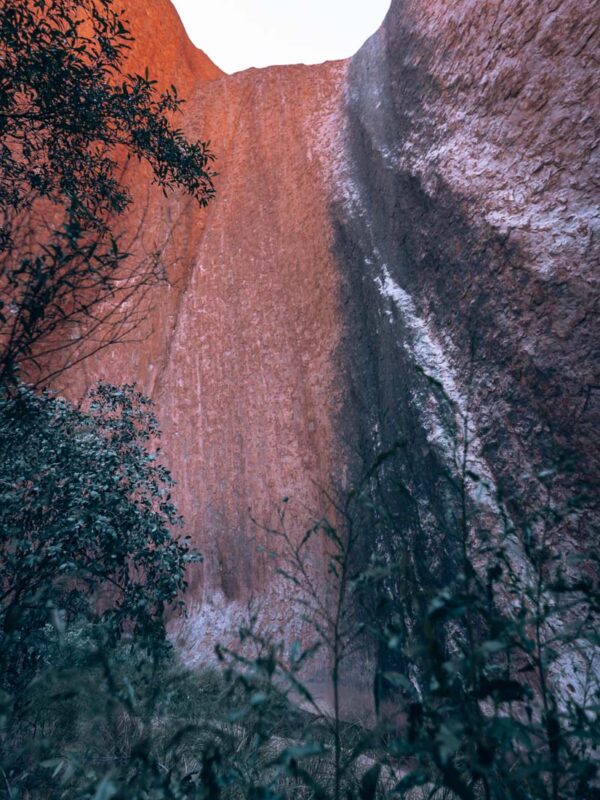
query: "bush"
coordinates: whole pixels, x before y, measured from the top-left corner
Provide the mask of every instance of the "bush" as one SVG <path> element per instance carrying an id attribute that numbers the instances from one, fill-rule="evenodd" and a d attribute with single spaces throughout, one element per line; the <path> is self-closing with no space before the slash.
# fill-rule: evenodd
<path id="1" fill-rule="evenodd" d="M 195 558 L 186 540 L 173 537 L 172 529 L 182 523 L 171 500 L 172 479 L 148 445 L 160 434 L 148 400 L 131 386 L 119 388 L 102 383 L 88 395 L 85 411 L 47 392 L 40 395 L 23 385 L 0 398 L 0 516 L 2 571 L 2 592 L 0 600 L 2 683 L 5 689 L 30 679 L 45 651 L 45 629 L 49 622 L 60 630 L 78 620 L 102 621 L 102 630 L 114 640 L 126 634 L 155 642 L 165 639 L 165 610 L 173 603 L 181 603 L 186 565 Z"/>

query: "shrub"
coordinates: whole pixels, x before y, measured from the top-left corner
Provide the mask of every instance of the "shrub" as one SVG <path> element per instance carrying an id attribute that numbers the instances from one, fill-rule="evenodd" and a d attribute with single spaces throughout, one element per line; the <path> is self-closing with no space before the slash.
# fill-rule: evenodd
<path id="1" fill-rule="evenodd" d="M 185 539 L 177 539 L 171 531 L 181 523 L 171 499 L 171 477 L 149 445 L 160 434 L 148 400 L 131 386 L 119 388 L 102 383 L 88 395 L 85 411 L 47 392 L 39 395 L 24 385 L 0 398 L 0 516 L 2 572 L 1 576 L 0 621 L 3 632 L 0 648 L 4 668 L 2 679 L 5 688 L 29 677 L 44 652 L 44 630 L 48 622 L 60 629 L 82 619 L 101 621 L 103 630 L 115 640 L 125 633 L 144 639 L 165 640 L 165 610 L 179 599 L 186 585 L 185 568 L 194 557 Z"/>

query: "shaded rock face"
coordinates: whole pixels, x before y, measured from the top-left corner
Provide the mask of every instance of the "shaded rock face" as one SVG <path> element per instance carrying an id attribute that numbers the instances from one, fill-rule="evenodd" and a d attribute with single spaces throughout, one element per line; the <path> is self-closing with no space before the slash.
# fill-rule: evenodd
<path id="1" fill-rule="evenodd" d="M 421 534 L 448 537 L 448 517 L 461 498 L 453 480 L 464 466 L 487 481 L 492 495 L 478 499 L 488 510 L 499 496 L 517 522 L 532 513 L 543 492 L 534 478 L 524 481 L 522 475 L 558 466 L 555 493 L 563 498 L 578 482 L 598 476 L 594 443 L 598 422 L 597 349 L 598 213 L 594 203 L 598 92 L 592 66 L 598 53 L 598 30 L 591 3 L 556 2 L 552 4 L 451 2 L 453 3 L 395 2 L 383 28 L 356 56 L 349 68 L 347 114 L 348 160 L 354 165 L 351 202 L 336 203 L 337 251 L 345 267 L 352 329 L 363 332 L 346 340 L 358 405 L 350 401 L 366 449 L 378 430 L 377 446 L 386 447 L 400 433 L 407 437 L 407 454 L 399 468 L 410 494 L 403 507 Z M 573 541 L 589 532 L 587 513 L 581 513 L 567 531 Z M 448 548 L 433 536 L 432 557 L 448 562 Z"/>
<path id="2" fill-rule="evenodd" d="M 212 141 L 218 158 L 217 200 L 204 212 L 180 197 L 165 199 L 148 186 L 145 170 L 129 165 L 126 176 L 138 200 L 123 232 L 136 259 L 160 256 L 168 267 L 165 283 L 148 291 L 135 311 L 137 326 L 121 345 L 102 351 L 62 376 L 62 387 L 76 396 L 97 379 L 136 381 L 155 399 L 164 432 L 163 449 L 178 484 L 177 499 L 189 533 L 206 558 L 192 585 L 193 618 L 186 633 L 190 655 L 201 653 L 241 616 L 250 598 L 260 599 L 262 620 L 291 639 L 302 633 L 289 590 L 276 579 L 274 562 L 260 548 L 278 550 L 280 544 L 252 521 L 275 525 L 280 499 L 292 497 L 290 535 L 297 538 L 324 506 L 323 488 L 345 489 L 381 451 L 403 442 L 386 469 L 383 491 L 411 541 L 368 542 L 365 549 L 412 547 L 425 583 L 451 576 L 461 523 L 460 473 L 466 468 L 484 480 L 466 483 L 472 512 L 494 518 L 500 501 L 516 519 L 539 500 L 540 486 L 519 476 L 562 462 L 557 491 L 565 495 L 575 478 L 593 476 L 599 380 L 594 368 L 599 222 L 593 203 L 597 95 L 591 66 L 598 49 L 592 2 L 564 0 L 551 3 L 396 0 L 382 28 L 351 61 L 308 67 L 277 67 L 225 76 L 190 44 L 168 0 L 150 6 L 130 1 L 129 16 L 138 39 L 131 63 L 177 85 L 188 99 L 182 123 L 187 132 Z M 589 531 L 588 512 L 577 514 L 565 535 L 575 542 Z M 313 569 L 325 592 L 328 582 L 322 553 L 315 552 Z"/>

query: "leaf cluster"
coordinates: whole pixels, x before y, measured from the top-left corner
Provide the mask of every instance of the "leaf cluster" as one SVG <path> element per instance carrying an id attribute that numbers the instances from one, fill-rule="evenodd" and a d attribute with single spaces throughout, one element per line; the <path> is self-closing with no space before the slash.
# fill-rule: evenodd
<path id="1" fill-rule="evenodd" d="M 24 385 L 0 398 L 0 607 L 2 679 L 5 689 L 28 682 L 43 659 L 45 626 L 49 623 L 61 629 L 80 618 L 99 622 L 114 641 L 125 634 L 144 640 L 165 641 L 165 609 L 178 602 L 186 586 L 185 569 L 194 556 L 186 539 L 176 538 L 172 531 L 181 522 L 171 498 L 172 479 L 151 447 L 159 432 L 148 400 L 131 386 L 115 387 L 102 383 L 89 394 L 85 409 L 79 409 L 46 391 L 40 395 Z"/>
<path id="2" fill-rule="evenodd" d="M 133 39 L 124 12 L 109 0 L 1 0 L 0 13 L 0 379 L 13 375 L 20 361 L 31 359 L 38 343 L 67 321 L 80 322 L 91 316 L 99 303 L 113 295 L 118 282 L 118 270 L 125 256 L 114 230 L 114 220 L 133 202 L 122 176 L 125 160 L 132 158 L 148 163 L 154 180 L 164 191 L 183 190 L 204 207 L 214 194 L 212 156 L 207 142 L 189 140 L 171 121 L 183 104 L 174 87 L 160 92 L 151 77 L 126 71 L 125 61 Z"/>

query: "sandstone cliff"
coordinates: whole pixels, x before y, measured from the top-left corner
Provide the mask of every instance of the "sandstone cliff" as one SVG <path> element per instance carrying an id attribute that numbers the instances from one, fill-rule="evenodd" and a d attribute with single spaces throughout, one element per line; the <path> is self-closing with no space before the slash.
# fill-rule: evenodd
<path id="1" fill-rule="evenodd" d="M 138 202 L 124 232 L 137 259 L 160 253 L 168 268 L 166 281 L 145 296 L 136 328 L 122 345 L 102 351 L 62 377 L 63 386 L 76 395 L 99 377 L 117 382 L 135 379 L 155 399 L 164 431 L 164 451 L 178 484 L 178 503 L 205 561 L 194 581 L 195 618 L 191 649 L 203 650 L 254 595 L 265 600 L 264 618 L 294 634 L 288 596 L 277 581 L 272 560 L 258 548 L 272 546 L 251 517 L 268 524 L 280 499 L 292 497 L 292 529 L 299 531 L 323 505 L 322 488 L 348 486 L 379 451 L 401 438 L 406 443 L 389 473 L 395 503 L 430 581 L 452 569 L 452 531 L 458 524 L 460 498 L 456 478 L 465 466 L 481 480 L 468 482 L 472 512 L 494 516 L 500 502 L 517 518 L 542 492 L 536 477 L 524 483 L 519 477 L 561 463 L 556 492 L 562 497 L 577 479 L 594 476 L 599 380 L 594 368 L 599 221 L 594 202 L 598 95 L 592 69 L 599 47 L 593 0 L 549 3 L 395 0 L 382 28 L 350 62 L 251 70 L 227 77 L 191 46 L 168 0 L 147 5 L 130 0 L 128 7 L 137 43 L 131 59 L 138 69 L 148 64 L 161 82 L 177 84 L 188 99 L 182 123 L 187 132 L 211 140 L 218 159 L 217 200 L 205 211 L 147 188 L 141 174 L 127 168 Z M 590 535 L 587 510 L 560 533 L 570 541 Z"/>

